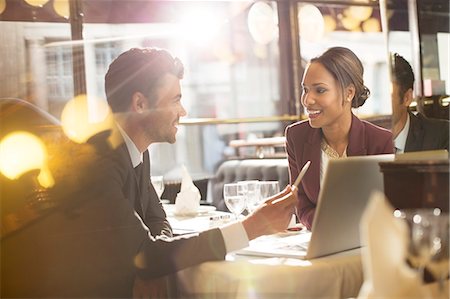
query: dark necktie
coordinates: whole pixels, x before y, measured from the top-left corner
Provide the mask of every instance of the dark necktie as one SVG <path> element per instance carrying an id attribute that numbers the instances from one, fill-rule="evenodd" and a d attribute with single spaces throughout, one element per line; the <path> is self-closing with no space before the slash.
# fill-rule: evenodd
<path id="1" fill-rule="evenodd" d="M 143 168 L 143 164 L 141 161 L 141 163 L 137 165 L 134 169 L 136 176 L 137 181 L 139 186 L 141 185 L 142 174 Z M 134 201 L 134 206 L 135 210 L 141 217 L 143 220 L 143 213 L 141 201 L 139 197 L 136 197 Z M 139 194 L 139 192 L 135 193 L 138 194 Z"/>

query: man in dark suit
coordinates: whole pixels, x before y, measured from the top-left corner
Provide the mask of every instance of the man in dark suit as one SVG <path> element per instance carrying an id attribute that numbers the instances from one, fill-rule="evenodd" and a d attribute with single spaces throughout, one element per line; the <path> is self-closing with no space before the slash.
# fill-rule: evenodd
<path id="1" fill-rule="evenodd" d="M 183 74 L 183 65 L 166 51 L 157 49 L 132 49 L 125 52 L 112 62 L 105 77 L 105 86 L 107 98 L 115 117 L 115 123 L 110 131 L 102 132 L 92 137 L 84 145 L 68 144 L 55 150 L 54 167 L 55 185 L 48 193 L 53 207 L 35 217 L 20 218 L 19 225 L 5 233 L 2 221 L 1 250 L 1 297 L 116 297 L 147 296 L 160 297 L 165 292 L 164 276 L 206 261 L 223 260 L 227 253 L 247 246 L 250 240 L 262 235 L 274 233 L 286 229 L 293 213 L 297 194 L 289 186 L 242 220 L 196 234 L 174 237 L 161 204 L 149 180 L 150 168 L 147 147 L 154 142 L 175 142 L 179 118 L 187 114 L 181 103 L 180 80 Z M 19 211 L 12 216 L 21 216 L 25 215 Z M 2 201 L 15 199 L 2 197 Z"/>
<path id="2" fill-rule="evenodd" d="M 440 119 L 434 119 L 428 118 L 420 113 L 414 114 L 410 111 L 409 106 L 413 100 L 413 93 L 414 75 L 410 64 L 400 55 L 394 53 L 393 84 L 392 96 L 393 118 L 393 125 L 392 132 L 397 153 L 430 150 L 444 149 L 449 150 L 449 121 Z"/>
<path id="3" fill-rule="evenodd" d="M 115 116 L 118 131 L 125 142 L 112 152 L 120 151 L 114 162 L 121 161 L 106 175 L 113 178 L 114 185 L 121 186 L 123 195 L 133 204 L 137 213 L 149 229 L 152 238 L 144 240 L 143 247 L 136 257 L 137 265 L 143 277 L 155 277 L 209 260 L 223 259 L 225 253 L 246 246 L 249 239 L 286 228 L 289 221 L 289 213 L 293 211 L 292 201 L 295 197 L 288 188 L 277 197 L 286 197 L 282 207 L 277 207 L 262 209 L 244 220 L 219 229 L 209 231 L 192 238 L 171 238 L 171 228 L 167 221 L 162 206 L 150 181 L 148 146 L 155 142 L 175 143 L 179 118 L 185 116 L 186 112 L 181 102 L 181 93 L 180 80 L 183 76 L 183 66 L 177 58 L 173 58 L 167 51 L 159 49 L 140 49 L 134 48 L 120 55 L 110 66 L 105 78 L 105 88 L 108 102 Z M 142 166 L 142 174 L 137 169 Z"/>

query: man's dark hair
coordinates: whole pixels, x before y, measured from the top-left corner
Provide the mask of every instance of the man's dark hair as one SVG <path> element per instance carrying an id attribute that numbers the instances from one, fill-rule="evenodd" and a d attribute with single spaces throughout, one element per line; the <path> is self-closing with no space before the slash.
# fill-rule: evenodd
<path id="1" fill-rule="evenodd" d="M 184 68 L 180 60 L 171 56 L 171 54 L 166 50 L 154 48 L 133 48 L 118 56 L 110 65 L 105 77 L 105 89 L 107 100 L 113 112 L 123 112 L 127 110 L 131 102 L 132 95 L 136 92 L 141 92 L 152 100 L 153 93 L 160 79 L 168 73 L 176 76 L 180 79 L 183 79 Z"/>
<path id="2" fill-rule="evenodd" d="M 406 92 L 409 88 L 413 89 L 414 79 L 414 74 L 411 65 L 403 57 L 396 53 L 393 56 L 393 77 L 395 81 L 399 87 L 399 93 L 400 101 L 403 102 L 403 97 Z"/>

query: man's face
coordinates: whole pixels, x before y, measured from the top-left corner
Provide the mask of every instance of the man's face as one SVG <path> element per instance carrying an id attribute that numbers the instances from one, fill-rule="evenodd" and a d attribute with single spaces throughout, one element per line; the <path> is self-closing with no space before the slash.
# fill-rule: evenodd
<path id="1" fill-rule="evenodd" d="M 401 120 L 403 116 L 407 113 L 407 104 L 405 107 L 404 100 L 400 95 L 400 89 L 398 84 L 394 81 L 393 80 L 392 87 L 392 92 L 391 96 L 392 102 L 392 107 L 393 123 L 395 124 Z"/>
<path id="2" fill-rule="evenodd" d="M 175 76 L 171 74 L 167 74 L 161 78 L 151 101 L 152 103 L 141 123 L 146 136 L 152 142 L 163 142 L 174 143 L 176 140 L 176 135 L 178 128 L 179 118 L 186 115 L 186 112 L 181 103 L 181 93 L 180 80 Z"/>

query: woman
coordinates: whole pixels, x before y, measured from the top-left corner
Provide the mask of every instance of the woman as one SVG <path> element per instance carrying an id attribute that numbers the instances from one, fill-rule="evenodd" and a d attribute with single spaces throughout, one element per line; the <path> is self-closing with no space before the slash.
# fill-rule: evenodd
<path id="1" fill-rule="evenodd" d="M 297 217 L 307 228 L 311 229 L 313 221 L 322 178 L 327 166 L 329 159 L 353 156 L 393 153 L 393 148 L 392 134 L 387 130 L 357 118 L 352 112 L 351 108 L 356 108 L 363 105 L 370 93 L 363 81 L 363 66 L 359 59 L 351 50 L 341 47 L 335 47 L 329 49 L 320 56 L 311 60 L 305 70 L 302 83 L 303 92 L 301 98 L 308 120 L 298 122 L 286 127 L 286 149 L 288 157 L 291 185 L 296 178 L 303 165 L 310 159 L 311 165 L 303 179 L 298 192 Z"/>

